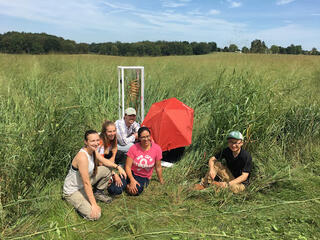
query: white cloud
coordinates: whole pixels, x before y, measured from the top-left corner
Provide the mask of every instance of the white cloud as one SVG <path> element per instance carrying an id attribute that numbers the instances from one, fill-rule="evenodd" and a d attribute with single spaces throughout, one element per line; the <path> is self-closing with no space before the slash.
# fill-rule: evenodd
<path id="1" fill-rule="evenodd" d="M 63 37 L 60 32 L 67 32 L 67 37 L 77 41 L 117 41 L 117 40 L 129 42 L 145 40 L 165 40 L 210 41 L 222 42 L 223 38 L 232 38 L 232 34 L 239 29 L 243 29 L 245 25 L 237 23 L 230 22 L 223 19 L 219 19 L 212 15 L 205 14 L 198 9 L 188 13 L 176 13 L 170 8 L 165 11 L 160 9 L 152 10 L 147 10 L 138 6 L 105 0 L 101 1 L 71 0 L 57 0 L 53 3 L 41 0 L 30 0 L 26 3 L 25 0 L 6 1 L 0 0 L 0 14 L 4 16 L 10 16 L 11 19 L 18 19 L 28 23 L 32 22 L 32 27 L 28 28 L 28 31 L 35 32 L 43 31 L 43 28 L 47 28 L 46 33 L 53 34 L 53 28 L 58 29 L 54 34 Z M 8 32 L 13 28 L 7 25 Z M 0 23 L 1 30 L 5 24 Z M 218 14 L 217 10 L 210 13 Z M 45 27 L 39 28 L 40 25 Z"/>
<path id="2" fill-rule="evenodd" d="M 252 33 L 252 39 L 259 39 L 263 40 L 267 43 L 269 47 L 273 44 L 279 45 L 285 47 L 289 46 L 290 44 L 301 45 L 303 49 L 310 49 L 313 47 L 320 48 L 319 43 L 315 43 L 314 39 L 320 39 L 320 29 L 307 28 L 304 26 L 296 24 L 288 24 L 288 25 L 280 27 L 268 29 L 256 32 L 257 33 Z"/>
<path id="3" fill-rule="evenodd" d="M 228 0 L 226 1 L 230 4 L 230 8 L 237 8 L 241 6 L 242 6 L 242 2 L 238 1 Z"/>
<path id="4" fill-rule="evenodd" d="M 190 0 L 181 0 L 175 1 L 165 0 L 160 1 L 162 2 L 162 6 L 164 7 L 173 8 L 181 7 L 185 6 L 189 1 L 190 3 Z"/>
<path id="5" fill-rule="evenodd" d="M 220 11 L 215 9 L 213 9 L 209 11 L 210 16 L 211 15 L 215 15 L 220 14 Z"/>
<path id="6" fill-rule="evenodd" d="M 296 0 L 277 0 L 276 4 L 279 5 L 285 5 L 295 1 Z"/>
<path id="7" fill-rule="evenodd" d="M 187 12 L 187 14 L 192 15 L 202 15 L 203 13 L 198 9 L 194 9 L 192 10 Z"/>
<path id="8" fill-rule="evenodd" d="M 231 4 L 231 8 L 236 8 L 241 6 L 243 4 L 240 2 L 232 2 Z"/>

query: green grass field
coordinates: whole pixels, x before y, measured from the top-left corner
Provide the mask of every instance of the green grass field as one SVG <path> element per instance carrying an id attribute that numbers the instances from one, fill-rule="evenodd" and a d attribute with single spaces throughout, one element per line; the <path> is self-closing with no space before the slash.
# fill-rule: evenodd
<path id="1" fill-rule="evenodd" d="M 234 54 L 220 53 L 200 56 L 146 57 L 120 57 L 85 55 L 0 55 L 0 239 L 309 239 L 320 239 L 320 58 L 316 56 Z M 152 103 L 174 96 L 194 109 L 195 115 L 192 146 L 188 147 L 183 158 L 174 168 L 164 169 L 165 186 L 160 185 L 155 175 L 147 189 L 140 197 L 119 196 L 109 205 L 100 204 L 103 215 L 99 221 L 92 222 L 83 220 L 61 197 L 61 188 L 71 160 L 83 143 L 83 132 L 91 127 L 99 131 L 104 119 L 116 120 L 118 115 L 117 65 L 141 65 L 145 67 L 145 109 L 149 109 Z M 216 193 L 212 188 L 197 193 L 189 189 L 206 173 L 208 157 L 225 145 L 224 137 L 232 128 L 243 132 L 247 140 L 245 147 L 252 154 L 254 165 L 252 184 L 243 194 L 235 195 L 225 190 Z"/>

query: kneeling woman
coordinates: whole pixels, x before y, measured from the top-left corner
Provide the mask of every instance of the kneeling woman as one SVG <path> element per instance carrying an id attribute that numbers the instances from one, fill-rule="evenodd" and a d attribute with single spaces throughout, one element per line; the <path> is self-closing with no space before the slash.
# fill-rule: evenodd
<path id="1" fill-rule="evenodd" d="M 108 203 L 112 201 L 111 197 L 105 195 L 103 190 L 107 187 L 109 179 L 111 175 L 111 170 L 108 168 L 117 168 L 122 176 L 126 176 L 126 174 L 122 168 L 116 164 L 103 158 L 97 151 L 100 139 L 98 133 L 93 130 L 88 130 L 85 134 L 85 146 L 80 150 L 72 161 L 68 174 L 64 182 L 63 191 L 63 196 L 69 203 L 73 205 L 80 214 L 84 217 L 91 220 L 96 220 L 100 218 L 101 214 L 101 208 L 96 204 L 96 199 Z M 96 185 L 96 190 L 94 194 L 92 185 Z M 100 161 L 104 166 L 98 166 Z"/>
<path id="2" fill-rule="evenodd" d="M 134 195 L 139 195 L 148 185 L 152 175 L 154 166 L 155 165 L 157 175 L 160 182 L 162 184 L 164 183 L 162 175 L 161 161 L 162 157 L 162 152 L 160 146 L 155 143 L 151 142 L 150 137 L 150 130 L 146 127 L 141 127 L 138 131 L 138 138 L 139 142 L 133 145 L 128 151 L 125 169 L 128 177 L 128 181 L 127 190 L 129 194 Z"/>
<path id="3" fill-rule="evenodd" d="M 115 124 L 111 121 L 106 120 L 103 124 L 102 127 L 100 135 L 100 144 L 98 148 L 98 152 L 105 158 L 114 163 L 115 163 L 115 157 L 117 153 L 117 145 L 116 128 Z M 118 175 L 118 174 L 113 171 L 112 172 L 112 177 L 111 182 L 107 189 L 110 195 L 117 195 L 121 194 L 126 187 L 127 183 L 126 182 L 126 178 Z"/>

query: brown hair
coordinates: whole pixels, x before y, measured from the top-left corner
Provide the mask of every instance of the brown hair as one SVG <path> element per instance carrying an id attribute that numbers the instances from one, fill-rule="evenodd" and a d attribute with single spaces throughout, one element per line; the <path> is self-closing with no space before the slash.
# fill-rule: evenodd
<path id="1" fill-rule="evenodd" d="M 95 150 L 93 153 L 94 165 L 93 176 L 95 176 L 97 172 L 98 161 L 96 157 Z M 91 134 L 99 134 L 94 130 L 87 130 L 85 133 L 84 137 L 85 141 L 88 141 L 88 136 Z"/>
<path id="2" fill-rule="evenodd" d="M 105 120 L 102 126 L 101 132 L 100 134 L 100 138 L 102 139 L 105 150 L 106 149 L 108 145 L 108 143 L 113 147 L 111 148 L 115 148 L 117 145 L 117 137 L 115 136 L 114 140 L 110 141 L 107 136 L 106 133 L 107 127 L 109 127 L 111 125 L 115 126 L 115 123 L 111 121 L 107 120 Z"/>

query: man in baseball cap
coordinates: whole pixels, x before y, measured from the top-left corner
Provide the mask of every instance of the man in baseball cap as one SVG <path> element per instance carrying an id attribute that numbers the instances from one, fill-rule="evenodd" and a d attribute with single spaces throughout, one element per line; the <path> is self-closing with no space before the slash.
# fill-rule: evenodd
<path id="1" fill-rule="evenodd" d="M 137 139 L 138 135 L 137 134 L 139 127 L 140 129 L 140 124 L 136 122 L 136 111 L 134 108 L 130 107 L 126 109 L 125 110 L 125 115 L 123 119 L 120 119 L 115 122 L 116 127 L 117 131 L 118 151 L 125 153 L 127 153 L 129 149 L 134 143 Z"/>
<path id="2" fill-rule="evenodd" d="M 224 188 L 229 188 L 233 193 L 238 193 L 244 190 L 246 185 L 248 185 L 249 181 L 250 173 L 252 169 L 252 159 L 251 155 L 247 151 L 242 148 L 244 138 L 240 131 L 232 131 L 228 133 L 227 138 L 228 147 L 219 152 L 214 156 L 209 159 L 209 171 L 199 184 L 195 184 L 195 189 L 200 190 L 213 185 Z M 224 166 L 219 160 L 223 159 L 227 160 L 226 161 L 226 166 Z"/>

